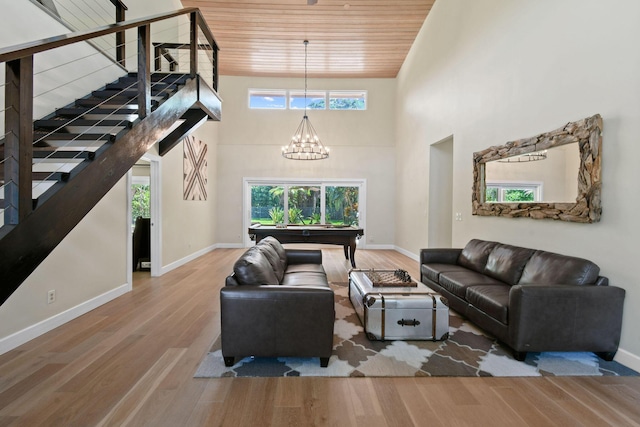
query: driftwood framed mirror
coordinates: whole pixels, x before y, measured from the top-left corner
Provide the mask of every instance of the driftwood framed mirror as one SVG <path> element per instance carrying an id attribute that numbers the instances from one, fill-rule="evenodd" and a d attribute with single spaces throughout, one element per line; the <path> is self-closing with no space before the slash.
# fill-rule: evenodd
<path id="1" fill-rule="evenodd" d="M 587 118 L 569 123 L 558 129 L 532 137 L 509 142 L 501 146 L 493 146 L 473 154 L 473 171 L 472 214 L 481 216 L 526 217 L 537 219 L 550 219 L 584 223 L 599 222 L 601 214 L 601 179 L 602 117 L 597 114 Z"/>

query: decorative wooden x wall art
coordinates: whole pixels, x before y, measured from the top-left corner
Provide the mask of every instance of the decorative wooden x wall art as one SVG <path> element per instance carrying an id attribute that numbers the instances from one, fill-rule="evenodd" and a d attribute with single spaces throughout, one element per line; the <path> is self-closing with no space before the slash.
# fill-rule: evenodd
<path id="1" fill-rule="evenodd" d="M 187 136 L 184 140 L 184 151 L 183 170 L 184 188 L 183 192 L 184 196 L 184 200 L 207 200 L 207 144 L 195 138 L 194 136 Z"/>

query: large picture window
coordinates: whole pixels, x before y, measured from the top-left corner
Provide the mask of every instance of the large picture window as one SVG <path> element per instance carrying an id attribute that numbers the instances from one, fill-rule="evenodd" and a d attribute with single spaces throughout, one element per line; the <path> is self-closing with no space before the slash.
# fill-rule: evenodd
<path id="1" fill-rule="evenodd" d="M 357 226 L 364 227 L 363 201 L 365 196 L 364 191 L 364 180 L 343 181 L 331 180 L 316 181 L 245 179 L 245 212 L 249 213 L 244 224 L 248 227 L 253 224 L 272 225 L 284 224 L 299 225 L 318 225 L 322 224 L 338 226 Z"/>

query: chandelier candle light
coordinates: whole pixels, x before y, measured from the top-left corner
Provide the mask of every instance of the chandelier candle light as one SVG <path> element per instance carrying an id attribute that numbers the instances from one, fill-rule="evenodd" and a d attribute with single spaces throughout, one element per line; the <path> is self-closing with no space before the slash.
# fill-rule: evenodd
<path id="1" fill-rule="evenodd" d="M 329 154 L 329 149 L 324 146 L 320 140 L 307 115 L 307 46 L 309 42 L 305 39 L 304 43 L 305 47 L 305 77 L 304 100 L 305 112 L 302 120 L 291 140 L 288 146 L 282 148 L 282 156 L 288 159 L 301 160 L 316 160 L 328 158 Z"/>

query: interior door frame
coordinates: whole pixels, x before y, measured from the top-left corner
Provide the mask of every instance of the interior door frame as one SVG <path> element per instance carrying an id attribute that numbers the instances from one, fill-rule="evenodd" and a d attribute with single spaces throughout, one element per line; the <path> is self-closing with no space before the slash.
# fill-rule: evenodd
<path id="1" fill-rule="evenodd" d="M 154 154 L 147 153 L 141 158 L 150 162 L 150 200 L 151 238 L 150 247 L 151 277 L 158 277 L 162 275 L 162 230 L 161 226 L 162 222 L 161 177 L 161 157 Z M 131 187 L 133 183 L 133 177 L 131 169 L 127 174 L 127 237 L 128 241 L 127 246 L 127 273 L 128 283 L 132 284 L 133 256 L 133 248 L 132 241 L 133 231 L 129 219 L 132 215 L 132 198 Z"/>

